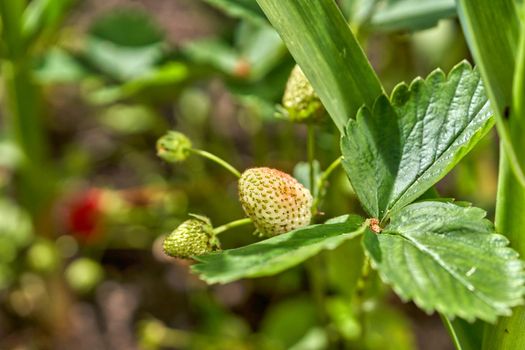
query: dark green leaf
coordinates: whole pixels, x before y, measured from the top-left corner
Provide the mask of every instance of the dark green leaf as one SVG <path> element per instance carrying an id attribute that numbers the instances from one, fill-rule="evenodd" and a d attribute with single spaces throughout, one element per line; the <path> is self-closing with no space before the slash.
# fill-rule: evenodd
<path id="1" fill-rule="evenodd" d="M 478 208 L 457 206 L 451 203 L 435 202 L 422 202 L 407 206 L 393 216 L 390 223 L 380 234 L 366 232 L 364 243 L 373 264 L 378 270 L 383 280 L 391 285 L 398 295 L 405 300 L 413 300 L 419 307 L 428 312 L 436 310 L 448 317 L 458 316 L 470 321 L 479 318 L 493 323 L 499 315 L 510 315 L 510 308 L 523 302 L 525 276 L 524 265 L 518 258 L 518 254 L 508 246 L 508 240 L 503 236 L 494 233 L 494 228 L 491 222 L 484 218 L 486 213 Z"/>
<path id="2" fill-rule="evenodd" d="M 320 225 L 314 225 L 302 228 L 243 247 L 197 257 L 198 263 L 192 266 L 192 270 L 198 274 L 201 278 L 209 283 L 228 283 L 239 279 L 272 275 L 294 266 L 315 255 L 325 249 L 334 249 L 342 243 L 363 233 L 367 228 L 366 224 L 363 219 L 357 216 L 342 216 L 335 222 L 330 222 Z"/>
<path id="3" fill-rule="evenodd" d="M 415 200 L 449 172 L 491 128 L 493 124 L 491 113 L 479 73 L 465 62 L 456 65 L 447 78 L 441 70 L 436 70 L 425 80 L 418 78 L 409 86 L 401 84 L 394 89 L 390 103 L 386 96 L 379 97 L 372 111 L 365 107 L 360 110 L 356 120 L 350 120 L 342 140 L 343 165 L 362 205 L 371 216 L 383 219 L 392 211 L 399 209 Z"/>
<path id="4" fill-rule="evenodd" d="M 106 15 L 95 22 L 91 28 L 87 40 L 85 54 L 89 61 L 102 71 L 110 76 L 120 80 L 125 80 L 142 75 L 150 70 L 164 55 L 165 45 L 162 32 L 153 19 L 143 12 L 129 9 L 125 10 L 120 9 Z"/>

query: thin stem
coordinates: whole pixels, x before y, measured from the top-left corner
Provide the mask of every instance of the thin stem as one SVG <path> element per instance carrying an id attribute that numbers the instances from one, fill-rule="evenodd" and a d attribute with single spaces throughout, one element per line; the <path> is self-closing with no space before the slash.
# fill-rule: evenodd
<path id="1" fill-rule="evenodd" d="M 193 149 L 193 148 L 189 150 L 193 153 L 213 161 L 221 166 L 233 174 L 238 178 L 240 178 L 241 174 L 237 169 L 230 164 L 224 160 L 213 154 L 203 150 L 197 149 Z"/>
<path id="2" fill-rule="evenodd" d="M 324 171 L 318 179 L 314 193 L 316 194 L 314 198 L 312 209 L 315 215 L 317 212 L 317 208 L 322 198 L 322 189 L 325 183 L 334 170 L 338 168 L 340 165 L 342 161 L 342 157 L 339 157 L 330 164 L 328 168 Z"/>
<path id="3" fill-rule="evenodd" d="M 310 191 L 314 196 L 316 195 L 314 191 L 315 189 L 315 171 L 314 167 L 315 155 L 315 127 L 311 122 L 307 126 L 307 152 L 309 168 L 309 183 Z"/>
<path id="4" fill-rule="evenodd" d="M 361 327 L 361 332 L 360 337 L 362 340 L 366 339 L 367 328 L 366 321 L 366 311 L 364 307 L 364 302 L 366 290 L 369 281 L 371 264 L 370 266 L 370 258 L 365 255 L 359 280 L 357 282 L 357 287 L 355 296 L 358 307 L 358 320 Z M 368 223 L 368 220 L 364 222 Z"/>
<path id="5" fill-rule="evenodd" d="M 236 227 L 252 223 L 252 220 L 249 218 L 242 218 L 244 219 L 239 219 L 220 226 L 214 229 L 214 234 L 217 235 L 230 229 Z"/>
<path id="6" fill-rule="evenodd" d="M 456 333 L 456 331 L 451 322 L 446 316 L 440 313 L 439 314 L 439 315 L 454 345 L 456 349 L 457 350 L 462 350 L 463 348 L 461 342 L 458 337 Z"/>

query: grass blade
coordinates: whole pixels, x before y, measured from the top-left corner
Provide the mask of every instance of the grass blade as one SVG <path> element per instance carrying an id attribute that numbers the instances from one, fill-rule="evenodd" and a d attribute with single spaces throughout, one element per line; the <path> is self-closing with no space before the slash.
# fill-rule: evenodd
<path id="1" fill-rule="evenodd" d="M 496 124 L 512 168 L 521 184 L 525 186 L 525 157 L 520 157 L 520 150 L 525 149 L 525 140 L 522 136 L 523 129 L 518 125 L 520 124 L 511 108 L 513 96 L 512 89 L 520 31 L 520 20 L 513 0 L 503 0 L 499 1 L 485 0 L 474 1 L 464 0 L 457 0 L 458 13 L 469 47 L 482 74 L 491 103 L 495 113 Z"/>

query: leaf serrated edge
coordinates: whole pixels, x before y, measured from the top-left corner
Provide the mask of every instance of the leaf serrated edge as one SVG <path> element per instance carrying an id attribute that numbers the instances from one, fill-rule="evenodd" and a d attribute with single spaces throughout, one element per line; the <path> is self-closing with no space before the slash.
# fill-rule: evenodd
<path id="1" fill-rule="evenodd" d="M 344 128 L 341 137 L 341 146 L 349 136 L 349 132 L 350 128 L 354 128 L 361 124 L 363 119 L 374 115 L 376 109 L 380 103 L 388 103 L 394 110 L 394 114 L 399 117 L 395 111 L 395 107 L 407 102 L 407 98 L 401 98 L 402 94 L 409 97 L 418 88 L 427 84 L 432 84 L 434 79 L 439 76 L 438 84 L 446 84 L 455 75 L 459 73 L 458 83 L 462 80 L 462 76 L 466 73 L 475 74 L 477 79 L 477 89 L 479 85 L 483 83 L 478 69 L 470 64 L 466 59 L 458 63 L 446 74 L 442 69 L 438 68 L 429 73 L 426 78 L 418 77 L 414 78 L 409 85 L 405 81 L 396 85 L 389 96 L 382 94 L 376 98 L 371 108 L 364 106 L 359 108 L 355 119 L 350 118 Z M 480 127 L 471 134 L 469 139 L 463 144 L 458 146 L 456 154 L 462 154 L 461 159 L 471 150 L 481 137 L 485 136 L 494 125 L 493 113 L 489 110 L 490 106 L 488 100 L 479 110 L 476 115 L 488 113 L 489 115 Z M 404 194 L 417 187 L 423 177 L 418 177 L 409 187 L 405 189 L 385 212 L 380 219 L 384 220 L 410 203 L 406 203 L 399 207 L 397 204 Z M 472 119 L 462 131 L 450 143 L 447 148 L 448 150 L 458 140 L 465 137 L 465 132 L 476 120 Z M 423 172 L 423 174 L 450 157 L 446 151 L 427 168 Z M 375 208 L 374 213 L 364 207 L 362 198 L 358 192 L 355 192 L 362 206 L 368 214 L 374 217 L 379 216 L 379 207 Z M 459 161 L 459 160 L 450 164 L 441 171 L 436 182 L 443 178 Z M 350 184 L 355 187 L 349 175 Z M 373 194 L 377 197 L 378 193 L 376 190 Z M 376 197 L 376 205 L 379 205 L 378 200 Z M 400 100 L 404 102 L 399 103 Z"/>
<path id="2" fill-rule="evenodd" d="M 477 68 L 472 66 L 468 61 L 464 60 L 454 66 L 447 75 L 439 68 L 432 71 L 424 80 L 420 77 L 414 79 L 408 87 L 407 93 L 413 93 L 416 84 L 431 84 L 433 79 L 438 75 L 442 76 L 439 82 L 441 84 L 446 84 L 452 77 L 460 72 L 459 82 L 463 77 L 465 72 L 473 74 L 477 77 L 477 86 L 483 86 L 480 73 Z M 479 110 L 476 114 L 476 116 L 487 113 L 489 114 L 487 120 L 492 120 L 487 123 L 484 122 L 479 129 L 474 132 L 468 140 L 457 148 L 456 154 L 464 154 L 459 158 L 463 158 L 474 145 L 479 141 L 475 136 L 480 134 L 480 138 L 486 135 L 490 129 L 494 126 L 494 120 L 492 111 L 490 111 L 490 103 L 488 97 L 486 102 Z M 408 187 L 399 195 L 397 200 L 392 203 L 391 207 L 387 209 L 384 217 L 387 218 L 397 211 L 400 210 L 410 203 L 406 203 L 400 207 L 398 204 L 400 199 L 418 184 L 425 176 L 421 176 Z M 447 148 L 448 149 L 460 139 L 465 137 L 465 132 L 475 121 L 475 117 L 463 128 L 456 138 L 451 141 Z M 445 150 L 429 167 L 422 172 L 424 174 L 448 157 Z M 459 160 L 450 164 L 442 170 L 436 182 L 443 178 L 459 161 Z M 401 93 L 395 89 L 407 88 L 407 83 L 402 83 L 395 87 L 391 95 L 391 100 L 394 101 L 397 99 L 396 94 Z"/>
<path id="3" fill-rule="evenodd" d="M 210 284 L 218 283 L 223 284 L 247 278 L 253 278 L 267 276 L 267 273 L 260 274 L 256 272 L 254 273 L 249 272 L 241 277 L 227 278 L 229 277 L 218 277 L 220 278 L 209 277 L 200 270 L 199 265 L 208 263 L 206 257 L 222 254 L 224 251 L 220 252 L 214 252 L 198 257 L 193 257 L 199 264 L 195 264 L 190 267 L 192 272 L 197 274 L 202 280 Z M 331 237 L 332 238 L 348 235 L 351 236 L 347 239 L 353 239 L 365 233 L 369 229 L 368 226 L 369 222 L 357 215 L 349 215 L 348 218 L 360 218 L 363 222 L 356 226 L 354 230 L 350 232 L 345 232 L 335 236 Z M 317 251 L 307 256 L 307 258 L 292 264 L 282 269 L 277 269 L 275 273 L 278 273 L 295 266 L 299 264 L 303 261 L 314 256 L 324 250 L 333 250 L 340 245 L 334 243 L 323 247 Z M 294 230 L 287 233 L 269 238 L 259 242 L 275 239 L 282 236 L 291 234 L 298 230 Z M 309 225 L 308 227 L 312 228 L 318 226 L 324 225 L 325 224 Z M 333 225 L 345 225 L 342 223 L 330 224 Z M 231 249 L 231 250 L 240 249 L 244 247 Z M 281 258 L 285 258 L 284 254 Z M 280 257 L 277 257 L 277 262 Z M 306 245 L 305 249 L 308 249 Z M 301 228 L 300 230 L 305 228 Z"/>
<path id="4" fill-rule="evenodd" d="M 415 78 L 408 84 L 404 81 L 397 84 L 392 90 L 390 96 L 390 101 L 396 101 L 398 96 L 404 87 L 409 93 L 413 92 L 414 88 L 419 84 L 428 84 L 438 75 L 442 76 L 442 81 L 449 81 L 453 75 L 457 74 L 458 71 L 465 71 L 471 73 L 475 73 L 479 76 L 480 75 L 477 67 L 473 67 L 467 60 L 462 60 L 453 67 L 447 74 L 440 68 L 436 68 L 431 72 L 424 78 L 419 76 Z"/>
<path id="5" fill-rule="evenodd" d="M 428 314 L 435 312 L 439 312 L 449 318 L 453 319 L 457 316 L 471 322 L 478 318 L 493 323 L 497 320 L 499 316 L 508 316 L 512 314 L 511 308 L 525 304 L 525 262 L 519 259 L 519 253 L 509 246 L 509 240 L 503 235 L 493 232 L 481 233 L 498 239 L 498 245 L 494 247 L 500 251 L 500 256 L 504 256 L 509 260 L 508 263 L 514 263 L 512 269 L 517 272 L 517 276 L 513 280 L 515 283 L 510 287 L 515 287 L 511 296 L 512 301 L 508 304 L 496 306 L 482 299 L 479 299 L 491 307 L 494 311 L 493 317 L 488 315 L 476 314 L 473 317 L 472 314 L 464 313 L 460 310 L 456 313 L 452 313 L 438 305 L 434 307 L 430 306 L 418 296 L 411 293 L 404 288 L 393 283 L 391 279 L 381 270 L 366 246 L 364 238 L 362 244 L 366 254 L 370 261 L 372 266 L 378 273 L 382 281 L 391 287 L 398 296 L 405 302 L 413 301 L 417 306 Z M 493 223 L 489 220 L 485 218 L 487 212 L 480 208 L 470 206 L 464 209 L 477 209 L 468 211 L 474 213 L 476 218 L 489 224 L 494 229 Z M 399 233 L 389 233 L 385 230 L 381 235 L 389 235 L 393 237 L 399 237 L 406 241 L 419 251 L 423 253 L 427 254 L 426 249 L 422 250 L 408 237 Z M 437 264 L 457 280 L 461 282 L 450 270 L 434 259 L 433 254 L 428 254 Z M 462 283 L 470 292 L 474 291 Z"/>

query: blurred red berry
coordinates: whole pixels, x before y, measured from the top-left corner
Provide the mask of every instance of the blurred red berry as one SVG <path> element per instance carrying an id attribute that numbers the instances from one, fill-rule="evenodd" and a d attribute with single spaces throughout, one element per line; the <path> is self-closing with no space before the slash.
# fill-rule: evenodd
<path id="1" fill-rule="evenodd" d="M 72 201 L 68 215 L 68 227 L 70 232 L 82 239 L 87 240 L 93 238 L 99 231 L 103 216 L 102 209 L 102 203 L 103 191 L 96 188 L 92 188 L 82 193 Z"/>

